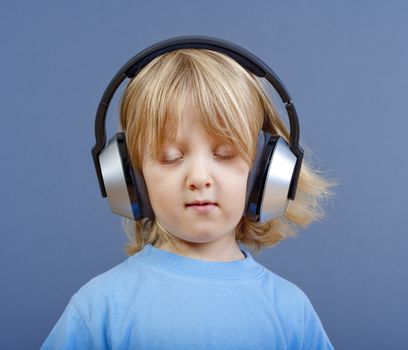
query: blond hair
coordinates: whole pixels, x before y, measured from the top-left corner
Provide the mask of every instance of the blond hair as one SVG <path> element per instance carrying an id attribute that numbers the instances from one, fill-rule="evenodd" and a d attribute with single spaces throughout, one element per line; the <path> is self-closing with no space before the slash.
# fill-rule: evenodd
<path id="1" fill-rule="evenodd" d="M 280 117 L 260 79 L 247 71 L 238 62 L 223 54 L 205 49 L 180 49 L 157 57 L 148 64 L 130 81 L 123 94 L 120 109 L 120 118 L 121 126 L 125 133 L 130 156 L 133 167 L 142 173 L 143 156 L 148 153 L 157 158 L 165 136 L 171 139 L 175 137 L 182 109 L 186 100 L 191 97 L 199 115 L 199 122 L 209 135 L 234 145 L 250 166 L 254 160 L 258 133 L 261 128 L 289 140 L 289 131 Z M 304 160 L 300 174 L 296 199 L 290 202 L 285 216 L 263 223 L 255 223 L 246 217 L 242 217 L 236 228 L 236 241 L 251 247 L 253 252 L 258 253 L 265 247 L 273 246 L 284 239 L 295 235 L 298 226 L 305 226 L 324 217 L 323 200 L 332 194 L 331 189 L 335 183 L 325 179 Z M 147 244 L 153 244 L 161 238 L 171 243 L 177 240 L 154 219 L 144 219 L 136 221 L 124 218 L 124 228 L 129 240 L 125 248 L 126 253 L 131 255 L 141 250 Z"/>

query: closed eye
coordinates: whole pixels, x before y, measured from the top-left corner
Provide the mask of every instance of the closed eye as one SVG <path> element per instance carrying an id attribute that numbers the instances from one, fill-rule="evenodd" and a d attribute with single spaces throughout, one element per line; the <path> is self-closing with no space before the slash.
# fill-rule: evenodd
<path id="1" fill-rule="evenodd" d="M 221 159 L 231 159 L 235 157 L 235 155 L 225 155 L 215 154 L 215 156 Z"/>
<path id="2" fill-rule="evenodd" d="M 227 160 L 235 158 L 236 154 L 235 146 L 234 148 L 233 146 L 226 144 L 221 144 L 216 148 L 216 152 L 213 154 L 218 158 L 223 160 Z"/>
<path id="3" fill-rule="evenodd" d="M 164 159 L 160 161 L 164 164 L 171 164 L 175 163 L 183 158 L 184 157 L 177 157 L 179 158 L 171 159 Z"/>

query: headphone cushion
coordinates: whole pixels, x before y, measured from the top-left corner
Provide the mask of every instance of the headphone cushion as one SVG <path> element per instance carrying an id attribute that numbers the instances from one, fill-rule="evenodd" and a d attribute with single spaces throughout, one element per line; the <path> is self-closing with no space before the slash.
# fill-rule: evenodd
<path id="1" fill-rule="evenodd" d="M 147 218 L 154 219 L 155 215 L 149 199 L 147 187 L 144 178 L 140 172 L 132 167 L 131 168 L 131 173 L 133 181 L 137 194 L 141 214 L 141 218 Z"/>
<path id="2" fill-rule="evenodd" d="M 265 144 L 265 134 L 263 130 L 260 130 L 258 135 L 256 152 L 254 160 L 248 176 L 247 186 L 246 199 L 246 206 L 248 205 L 248 201 L 255 182 L 259 167 L 263 151 Z"/>

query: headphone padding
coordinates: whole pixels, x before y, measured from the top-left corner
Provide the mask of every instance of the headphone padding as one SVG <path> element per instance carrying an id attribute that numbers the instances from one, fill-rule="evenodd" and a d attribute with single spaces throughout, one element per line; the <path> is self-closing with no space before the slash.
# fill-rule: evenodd
<path id="1" fill-rule="evenodd" d="M 131 169 L 131 173 L 135 186 L 138 196 L 139 205 L 141 214 L 141 218 L 147 218 L 154 219 L 155 215 L 149 199 L 147 187 L 144 178 L 140 172 L 132 167 Z"/>
<path id="2" fill-rule="evenodd" d="M 256 152 L 255 157 L 248 176 L 247 186 L 246 199 L 246 207 L 248 204 L 248 202 L 251 191 L 252 191 L 258 170 L 265 143 L 265 135 L 263 130 L 260 130 L 258 135 Z"/>

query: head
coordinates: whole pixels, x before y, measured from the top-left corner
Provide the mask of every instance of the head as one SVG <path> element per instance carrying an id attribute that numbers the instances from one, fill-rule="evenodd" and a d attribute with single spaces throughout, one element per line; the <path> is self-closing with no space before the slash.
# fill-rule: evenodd
<path id="1" fill-rule="evenodd" d="M 261 232 L 271 231 L 272 223 L 254 226 L 244 216 L 247 179 L 255 155 L 258 133 L 262 127 L 272 133 L 276 133 L 288 139 L 288 132 L 257 78 L 228 56 L 213 51 L 200 49 L 182 49 L 167 53 L 154 59 L 131 80 L 124 93 L 121 105 L 121 125 L 126 135 L 129 152 L 133 167 L 144 176 L 151 204 L 156 217 L 155 221 L 138 222 L 131 233 L 134 246 L 127 251 L 133 253 L 139 250 L 147 243 L 153 243 L 159 240 L 173 241 L 179 239 L 200 243 L 218 240 L 245 242 L 252 235 L 262 238 Z M 206 208 L 191 206 L 192 201 L 208 200 L 214 204 Z M 271 242 L 271 238 L 263 237 L 265 243 Z"/>

